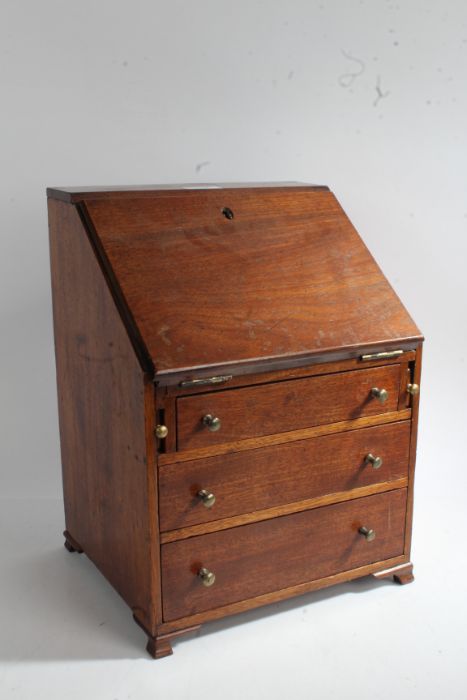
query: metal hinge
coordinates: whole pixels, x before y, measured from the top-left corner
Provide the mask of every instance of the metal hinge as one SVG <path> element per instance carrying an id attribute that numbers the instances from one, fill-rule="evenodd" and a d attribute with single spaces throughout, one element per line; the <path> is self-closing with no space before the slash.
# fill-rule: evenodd
<path id="1" fill-rule="evenodd" d="M 232 379 L 232 375 L 226 375 L 222 376 L 217 376 L 208 378 L 204 378 L 189 380 L 185 380 L 180 382 L 180 386 L 185 388 L 188 387 L 193 387 L 209 385 L 215 385 L 222 384 Z"/>
<path id="2" fill-rule="evenodd" d="M 405 350 L 398 349 L 398 350 L 378 352 L 378 353 L 365 354 L 360 356 L 360 361 L 371 361 L 383 359 L 390 359 L 395 358 L 403 354 Z"/>

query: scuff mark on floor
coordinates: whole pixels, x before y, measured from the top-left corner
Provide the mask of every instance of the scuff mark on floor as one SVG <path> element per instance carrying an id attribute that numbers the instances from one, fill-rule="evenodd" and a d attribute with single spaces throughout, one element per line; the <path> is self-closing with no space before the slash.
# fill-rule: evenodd
<path id="1" fill-rule="evenodd" d="M 208 166 L 212 162 L 208 161 L 205 161 L 198 163 L 195 168 L 196 172 L 200 172 L 200 170 L 204 167 Z"/>
<path id="2" fill-rule="evenodd" d="M 338 81 L 339 85 L 344 88 L 348 88 L 352 85 L 356 78 L 363 74 L 365 70 L 365 63 L 360 59 L 351 55 L 351 54 L 342 49 L 341 51 L 344 57 L 358 65 L 358 69 L 352 72 L 344 73 L 339 76 Z"/>
<path id="3" fill-rule="evenodd" d="M 381 88 L 381 79 L 379 75 L 377 78 L 377 82 L 375 87 L 377 95 L 373 103 L 373 106 L 376 107 L 381 99 L 383 99 L 387 97 L 390 93 L 390 91 L 387 91 L 383 92 Z"/>

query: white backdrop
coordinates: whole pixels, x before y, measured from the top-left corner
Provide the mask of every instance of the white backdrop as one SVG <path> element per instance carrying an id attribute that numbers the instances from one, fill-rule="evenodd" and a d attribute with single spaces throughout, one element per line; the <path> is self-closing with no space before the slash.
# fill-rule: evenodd
<path id="1" fill-rule="evenodd" d="M 466 515 L 467 473 L 464 441 L 466 410 L 467 114 L 467 4 L 461 0 L 345 0 L 127 1 L 2 0 L 0 5 L 1 95 L 1 346 L 1 526 L 3 573 L 0 601 L 8 622 L 0 631 L 0 679 L 9 695 L 51 699 L 50 672 L 54 674 L 57 697 L 144 698 L 163 692 L 170 698 L 194 698 L 211 686 L 216 697 L 284 697 L 284 692 L 301 698 L 317 692 L 319 697 L 437 697 L 448 689 L 450 699 L 466 697 L 465 640 Z M 291 179 L 330 185 L 428 340 L 425 348 L 413 547 L 417 583 L 403 588 L 365 582 L 314 595 L 224 623 L 209 624 L 198 639 L 179 643 L 173 658 L 152 665 L 142 654 L 143 638 L 122 603 L 84 558 L 66 558 L 61 548 L 62 509 L 48 258 L 45 188 L 49 185 L 96 185 Z"/>

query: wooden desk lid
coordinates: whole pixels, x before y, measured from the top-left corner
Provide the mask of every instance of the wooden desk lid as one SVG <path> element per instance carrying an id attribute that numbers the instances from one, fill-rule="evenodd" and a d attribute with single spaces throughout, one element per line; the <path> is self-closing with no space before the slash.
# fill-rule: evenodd
<path id="1" fill-rule="evenodd" d="M 153 365 L 157 374 L 183 372 L 189 375 L 205 367 L 213 375 L 236 367 L 235 374 L 248 367 L 273 368 L 321 357 L 357 355 L 359 350 L 414 346 L 423 338 L 331 192 L 326 187 L 280 184 L 264 186 L 192 186 L 185 188 L 121 190 L 49 190 L 49 196 L 76 203 L 102 261 L 133 339 L 141 345 L 141 356 L 147 359 L 148 369 Z"/>

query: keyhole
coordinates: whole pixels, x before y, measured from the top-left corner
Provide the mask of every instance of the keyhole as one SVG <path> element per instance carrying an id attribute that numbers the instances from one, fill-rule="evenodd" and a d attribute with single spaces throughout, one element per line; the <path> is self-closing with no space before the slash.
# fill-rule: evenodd
<path id="1" fill-rule="evenodd" d="M 234 214 L 232 210 L 230 208 L 226 207 L 225 206 L 222 210 L 222 214 L 228 219 L 231 220 L 234 218 Z"/>

